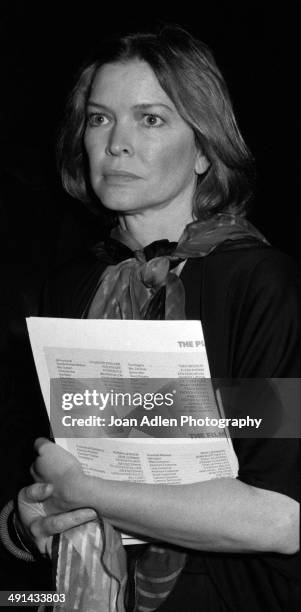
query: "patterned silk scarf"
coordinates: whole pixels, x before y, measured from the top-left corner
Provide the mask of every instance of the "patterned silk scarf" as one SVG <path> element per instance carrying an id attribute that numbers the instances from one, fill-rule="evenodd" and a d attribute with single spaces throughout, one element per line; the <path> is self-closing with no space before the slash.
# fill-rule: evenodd
<path id="1" fill-rule="evenodd" d="M 227 240 L 230 248 L 235 248 L 240 242 L 244 247 L 253 246 L 255 242 L 268 243 L 256 228 L 243 218 L 228 214 L 219 214 L 215 218 L 205 221 L 192 222 L 185 229 L 178 243 L 170 243 L 167 239 L 154 242 L 143 249 L 128 233 L 118 228 L 114 229 L 109 240 L 98 245 L 95 250 L 98 257 L 105 257 L 109 264 L 99 281 L 99 285 L 88 313 L 89 318 L 128 319 L 185 319 L 185 296 L 182 281 L 171 269 L 182 260 L 206 256 Z"/>
<path id="2" fill-rule="evenodd" d="M 92 300 L 85 313 L 88 318 L 129 319 L 185 319 L 185 296 L 182 282 L 175 272 L 178 263 L 187 259 L 206 256 L 223 243 L 227 242 L 227 249 L 246 248 L 268 242 L 246 219 L 227 214 L 221 214 L 210 220 L 194 222 L 188 225 L 177 244 L 164 240 L 155 242 L 144 249 L 125 232 L 117 228 L 113 231 L 110 239 L 94 247 L 96 256 L 109 264 L 100 279 Z M 58 550 L 53 559 L 56 570 L 56 584 L 58 592 L 66 592 L 66 605 L 54 608 L 83 612 L 124 612 L 126 608 L 126 559 L 120 535 L 109 523 L 101 519 L 73 529 L 61 535 Z M 171 592 L 186 562 L 186 554 L 181 550 L 167 544 L 157 545 L 155 543 L 142 548 L 141 554 L 137 556 L 134 569 L 135 595 L 135 604 L 128 612 L 154 612 Z"/>

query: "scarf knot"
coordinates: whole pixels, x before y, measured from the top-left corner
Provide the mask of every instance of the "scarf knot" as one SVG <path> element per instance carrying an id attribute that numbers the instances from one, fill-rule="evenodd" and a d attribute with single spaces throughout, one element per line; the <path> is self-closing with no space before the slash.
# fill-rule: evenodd
<path id="1" fill-rule="evenodd" d="M 146 287 L 150 289 L 154 292 L 159 288 L 163 286 L 167 283 L 167 277 L 169 273 L 170 267 L 170 262 L 168 258 L 160 256 L 150 260 L 140 267 L 139 273 L 141 280 Z"/>

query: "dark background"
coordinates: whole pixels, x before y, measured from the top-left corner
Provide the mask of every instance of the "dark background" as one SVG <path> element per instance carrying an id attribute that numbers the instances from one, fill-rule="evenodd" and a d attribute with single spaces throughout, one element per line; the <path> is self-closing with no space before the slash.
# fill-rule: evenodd
<path id="1" fill-rule="evenodd" d="M 155 26 L 160 22 L 173 22 L 185 27 L 211 47 L 228 83 L 241 130 L 257 162 L 257 190 L 250 218 L 273 244 L 295 258 L 299 258 L 299 166 L 300 156 L 298 83 L 300 79 L 297 2 L 273 3 L 216 1 L 184 3 L 186 9 L 166 8 L 143 2 L 139 5 L 84 1 L 78 2 L 17 2 L 12 0 L 0 8 L 1 67 L 0 126 L 0 288 L 0 349 L 1 371 L 0 402 L 1 415 L 0 460 L 2 466 L 0 506 L 20 488 L 26 479 L 31 458 L 32 440 L 46 430 L 46 425 L 32 407 L 37 405 L 29 371 L 32 365 L 26 339 L 24 315 L 37 313 L 39 295 L 44 279 L 52 268 L 73 256 L 76 250 L 96 241 L 101 233 L 101 220 L 63 193 L 56 175 L 54 150 L 58 126 L 62 118 L 65 100 L 80 63 L 103 35 L 119 32 L 124 33 Z M 30 578 L 24 564 L 15 566 L 4 554 L 1 573 L 2 588 L 29 588 Z M 31 584 L 38 586 L 38 574 L 35 568 Z"/>

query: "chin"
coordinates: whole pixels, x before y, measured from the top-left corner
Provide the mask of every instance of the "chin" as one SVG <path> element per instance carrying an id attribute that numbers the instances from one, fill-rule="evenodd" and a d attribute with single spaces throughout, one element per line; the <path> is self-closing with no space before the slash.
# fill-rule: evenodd
<path id="1" fill-rule="evenodd" d="M 141 199 L 137 197 L 133 197 L 133 194 L 130 194 L 127 190 L 123 189 L 115 190 L 110 190 L 100 191 L 96 194 L 99 199 L 102 203 L 104 207 L 110 210 L 118 212 L 136 210 L 141 207 Z"/>

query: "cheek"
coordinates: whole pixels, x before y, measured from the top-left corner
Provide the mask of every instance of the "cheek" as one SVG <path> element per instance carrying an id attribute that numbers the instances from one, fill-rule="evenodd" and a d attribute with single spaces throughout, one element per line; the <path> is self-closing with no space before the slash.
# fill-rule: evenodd
<path id="1" fill-rule="evenodd" d="M 103 157 L 104 147 L 101 142 L 99 138 L 96 140 L 90 137 L 84 137 L 84 145 L 87 156 L 88 157 L 90 170 L 91 172 L 98 168 L 99 170 L 101 161 Z"/>
<path id="2" fill-rule="evenodd" d="M 175 173 L 185 174 L 189 174 L 194 171 L 196 156 L 196 150 L 194 142 L 189 139 L 184 138 L 171 142 L 162 142 L 160 146 L 157 150 L 152 152 L 152 156 L 153 164 L 156 168 L 158 173 L 167 178 L 168 175 L 173 175 L 173 179 L 175 177 Z"/>

